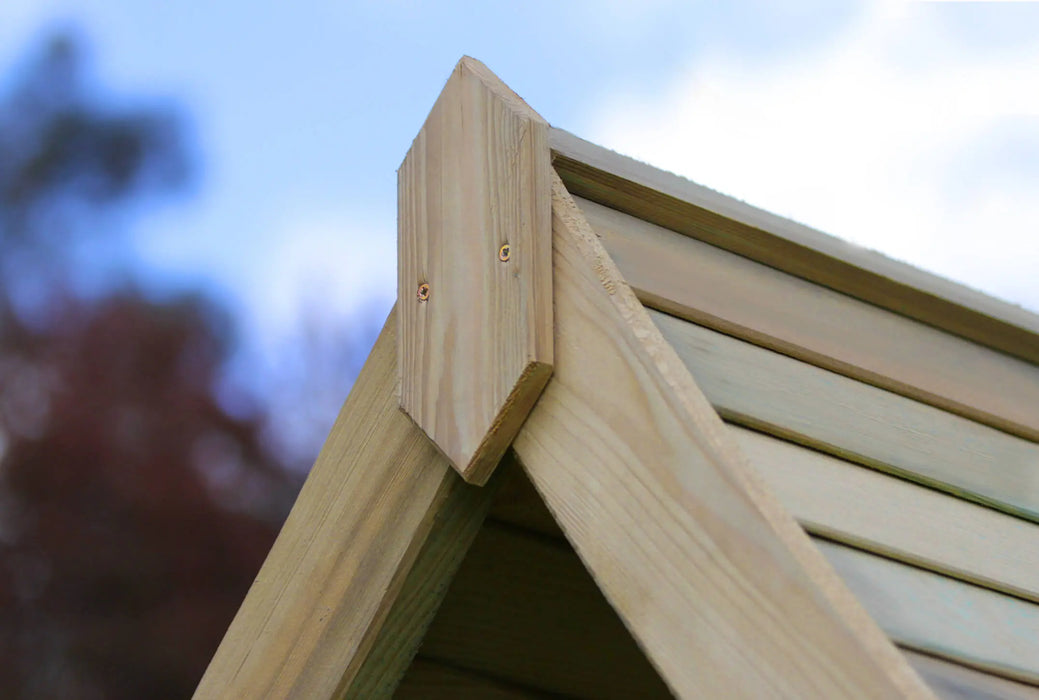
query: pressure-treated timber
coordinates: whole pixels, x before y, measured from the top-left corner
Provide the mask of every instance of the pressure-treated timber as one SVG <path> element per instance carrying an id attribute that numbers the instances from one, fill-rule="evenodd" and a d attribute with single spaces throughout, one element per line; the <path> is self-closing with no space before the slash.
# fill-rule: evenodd
<path id="1" fill-rule="evenodd" d="M 396 359 L 381 339 L 349 415 L 345 410 L 305 491 L 199 689 L 199 696 L 386 697 L 404 674 L 405 690 L 440 684 L 455 691 L 521 697 L 544 692 L 498 667 L 481 667 L 481 637 L 459 654 L 456 634 L 439 635 L 436 621 L 416 663 L 403 672 L 502 480 L 490 474 L 511 439 L 552 514 L 539 535 L 516 531 L 494 519 L 545 520 L 532 499 L 518 507 L 495 506 L 487 532 L 508 534 L 570 556 L 570 542 L 667 686 L 679 696 L 930 697 L 926 687 L 860 604 L 860 600 L 899 643 L 1017 678 L 1037 680 L 1039 608 L 1029 602 L 833 543 L 814 545 L 748 464 L 733 430 L 726 428 L 660 329 L 656 327 L 547 163 L 548 126 L 480 64 L 463 59 L 401 168 L 400 346 Z M 975 347 L 942 334 L 946 331 L 1034 362 L 1039 356 L 1037 318 L 876 256 L 855 257 L 845 245 L 775 218 L 703 190 L 688 197 L 658 173 L 621 175 L 581 161 L 584 145 L 557 134 L 556 159 L 566 178 L 590 197 L 819 284 L 826 315 L 856 308 L 888 334 L 919 326 L 855 302 L 839 302 L 824 286 L 940 328 L 905 351 L 861 335 L 859 354 L 843 355 L 833 328 L 803 315 L 771 325 L 776 308 L 762 317 L 749 301 L 724 292 L 711 312 L 694 296 L 642 291 L 643 300 L 776 349 L 933 404 L 929 406 L 849 379 L 793 360 L 773 375 L 753 367 L 758 358 L 774 370 L 773 353 L 746 355 L 738 341 L 725 373 L 705 373 L 711 399 L 726 418 L 1033 518 L 1032 443 L 936 409 L 937 405 L 1032 439 L 1025 364 L 983 351 L 981 370 L 997 367 L 995 386 L 916 363 L 915 355 L 945 351 L 967 364 Z M 896 512 L 889 527 L 870 530 L 823 509 L 834 530 L 801 513 L 815 531 L 970 579 L 969 557 L 1011 520 L 985 520 L 974 505 L 949 510 L 946 495 L 940 500 L 920 499 L 929 513 L 981 523 L 965 554 L 942 547 L 935 530 L 901 535 Z M 482 595 L 538 583 L 531 556 L 512 562 L 529 568 L 500 581 L 476 577 L 449 619 L 471 623 Z M 736 262 L 751 296 L 790 294 L 799 308 L 817 301 L 815 287 Z M 996 573 L 986 584 L 1007 590 L 1022 585 L 1009 561 L 983 561 Z M 394 360 L 404 386 L 399 399 L 416 423 L 391 410 Z M 552 364 L 554 329 L 560 372 L 534 407 Z M 877 475 L 869 489 L 920 488 Z M 799 404 L 785 371 L 808 380 Z M 555 226 L 555 250 L 527 244 L 526 235 L 548 240 Z M 558 323 L 553 327 L 551 281 L 558 282 Z M 855 591 L 848 589 L 819 550 L 825 551 Z M 796 446 L 796 469 L 810 452 Z M 536 606 L 517 623 L 536 621 Z"/>
<path id="2" fill-rule="evenodd" d="M 450 574 L 477 528 L 493 492 L 466 485 L 423 433 L 397 407 L 396 319 L 392 313 L 352 390 L 286 522 L 196 691 L 195 698 L 337 698 L 347 694 L 374 647 L 392 605 L 417 594 L 404 586 L 417 561 L 425 564 L 423 585 L 435 588 Z M 423 549 L 435 542 L 436 557 L 423 556 Z M 377 669 L 369 669 L 370 679 L 382 676 Z M 436 596 L 424 596 L 431 605 Z"/>
<path id="3" fill-rule="evenodd" d="M 757 432 L 730 426 L 747 457 L 782 503 L 809 532 L 974 583 L 1039 602 L 1039 525 Z"/>
<path id="4" fill-rule="evenodd" d="M 456 477 L 456 494 L 437 514 L 436 521 L 411 568 L 359 670 L 347 686 L 340 686 L 345 700 L 369 700 L 394 696 L 397 685 L 408 667 L 459 566 L 482 525 L 489 509 L 499 490 L 500 479 L 495 473 L 484 487 L 462 486 L 460 477 Z"/>
<path id="5" fill-rule="evenodd" d="M 554 273 L 556 312 L 555 375 L 515 441 L 514 448 L 534 484 L 606 596 L 671 689 L 678 697 L 933 697 L 890 642 L 865 613 L 793 519 L 766 493 L 684 366 L 650 320 L 558 179 L 553 188 Z"/>
<path id="6" fill-rule="evenodd" d="M 557 128 L 550 132 L 554 166 L 572 193 L 578 195 L 817 283 L 1032 362 L 1039 363 L 1039 316 L 971 289 L 720 194 L 685 179 L 599 147 Z"/>
<path id="7" fill-rule="evenodd" d="M 1039 682 L 1039 605 L 830 542 L 814 540 L 821 550 L 875 620 L 899 645 L 947 658 L 994 673 L 1034 683 Z"/>
<path id="8" fill-rule="evenodd" d="M 483 484 L 512 440 L 552 371 L 552 301 L 549 154 L 546 122 L 478 61 L 464 57 L 458 64 L 398 171 L 398 302 L 400 306 L 400 344 L 401 406 L 443 451 L 467 481 Z"/>
<path id="9" fill-rule="evenodd" d="M 410 666 L 393 697 L 397 700 L 546 700 L 559 697 L 533 691 L 460 669 L 417 657 L 414 663 Z"/>
<path id="10" fill-rule="evenodd" d="M 420 650 L 421 657 L 557 696 L 611 700 L 671 698 L 671 694 L 631 637 L 567 542 L 543 537 L 534 533 L 489 521 L 474 542 L 428 632 Z"/>
<path id="11" fill-rule="evenodd" d="M 963 666 L 915 652 L 905 651 L 906 657 L 911 664 L 942 700 L 1039 700 L 1039 687 L 1011 681 Z"/>
<path id="12" fill-rule="evenodd" d="M 974 500 L 1032 520 L 1039 519 L 1039 444 L 1035 443 L 725 335 L 652 310 L 649 315 L 689 369 L 715 408 L 728 420 L 795 441 Z"/>
<path id="13" fill-rule="evenodd" d="M 751 464 L 786 509 L 811 533 L 1039 603 L 1039 525 L 764 434 L 731 425 L 728 426 Z M 510 474 L 499 490 L 487 517 L 557 539 L 565 536 L 532 485 L 522 474 Z"/>
<path id="14" fill-rule="evenodd" d="M 1039 367 L 881 308 L 681 234 L 587 200 L 575 199 L 626 279 L 644 303 L 652 307 L 846 375 L 1029 438 L 1039 440 Z"/>

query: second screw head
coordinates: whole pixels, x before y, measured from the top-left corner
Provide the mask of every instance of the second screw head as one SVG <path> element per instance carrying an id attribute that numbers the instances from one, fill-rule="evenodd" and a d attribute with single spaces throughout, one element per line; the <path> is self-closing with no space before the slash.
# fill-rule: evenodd
<path id="1" fill-rule="evenodd" d="M 506 262 L 510 259 L 511 253 L 511 249 L 510 244 L 506 243 L 500 247 L 498 255 L 500 261 Z"/>

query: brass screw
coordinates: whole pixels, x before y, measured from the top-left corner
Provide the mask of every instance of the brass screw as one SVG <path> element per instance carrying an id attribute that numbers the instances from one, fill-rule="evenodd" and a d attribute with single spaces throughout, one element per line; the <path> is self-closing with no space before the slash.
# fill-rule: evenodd
<path id="1" fill-rule="evenodd" d="M 417 297 L 420 302 L 424 302 L 428 300 L 430 293 L 430 287 L 428 283 L 423 283 L 419 285 L 417 292 Z"/>
<path id="2" fill-rule="evenodd" d="M 509 244 L 505 243 L 500 247 L 498 255 L 500 261 L 507 262 L 510 258 L 511 252 L 511 248 Z"/>

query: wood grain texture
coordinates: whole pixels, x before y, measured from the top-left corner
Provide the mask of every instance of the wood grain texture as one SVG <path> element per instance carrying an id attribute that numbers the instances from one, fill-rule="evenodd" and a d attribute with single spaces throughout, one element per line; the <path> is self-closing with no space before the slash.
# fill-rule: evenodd
<path id="1" fill-rule="evenodd" d="M 294 697 L 312 699 L 341 697 L 361 668 L 429 535 L 437 526 L 438 514 L 472 506 L 472 492 L 482 490 L 465 485 L 425 435 L 399 410 L 397 401 L 396 318 L 391 313 L 278 537 L 200 683 L 195 698 Z M 466 522 L 463 511 L 450 516 Z"/>
<path id="2" fill-rule="evenodd" d="M 392 697 L 421 642 L 458 568 L 481 527 L 500 486 L 501 478 L 495 473 L 484 487 L 462 485 L 460 476 L 453 495 L 438 512 L 431 530 L 392 604 L 370 650 L 366 655 L 360 668 L 348 685 L 342 685 L 336 696 L 347 699 L 366 700 Z"/>
<path id="3" fill-rule="evenodd" d="M 855 245 L 769 213 L 676 176 L 612 152 L 555 128 L 550 134 L 554 165 L 573 194 L 578 195 L 868 302 L 1026 360 L 1039 364 L 1039 315 Z"/>
<path id="4" fill-rule="evenodd" d="M 423 658 L 436 660 L 514 684 L 563 696 L 612 700 L 672 697 L 568 544 L 488 521 L 472 546 L 423 642 L 420 653 Z"/>
<path id="5" fill-rule="evenodd" d="M 650 316 L 680 356 L 713 405 L 727 420 L 767 432 L 944 490 L 1029 519 L 1039 519 L 1039 444 L 1035 443 L 725 335 L 652 310 Z"/>
<path id="6" fill-rule="evenodd" d="M 779 499 L 809 532 L 974 583 L 1039 602 L 1039 525 L 781 440 L 735 426 L 730 426 L 752 466 L 758 471 Z"/>
<path id="7" fill-rule="evenodd" d="M 1039 605 L 837 544 L 817 539 L 816 544 L 876 621 L 901 646 L 921 651 L 1011 678 L 1033 683 L 1039 682 Z"/>
<path id="8" fill-rule="evenodd" d="M 905 651 L 907 660 L 942 700 L 1039 700 L 1039 687 L 1012 681 L 912 651 Z"/>
<path id="9" fill-rule="evenodd" d="M 1039 367 L 886 310 L 588 200 L 575 199 L 625 276 L 644 304 L 811 363 L 1032 439 L 1039 439 Z"/>
<path id="10" fill-rule="evenodd" d="M 787 443 L 733 426 L 729 426 L 750 460 L 784 503 L 810 529 L 881 550 L 889 550 L 910 561 L 927 559 L 928 565 L 938 568 L 955 566 L 966 560 L 976 570 L 1010 570 L 1004 578 L 1013 580 L 1018 574 L 1019 563 L 1035 559 L 1034 542 L 1006 535 L 1005 529 L 1017 525 L 1035 529 L 1028 523 Z M 903 651 L 912 665 L 924 678 L 939 697 L 958 700 L 1000 698 L 1039 698 L 1039 689 L 913 652 Z M 551 532 L 556 523 L 530 484 L 517 473 L 499 491 L 490 516 L 505 519 L 512 525 L 540 533 Z M 949 507 L 979 510 L 950 520 L 943 513 Z M 502 500 L 516 499 L 520 508 L 501 504 Z M 556 595 L 547 587 L 539 594 L 549 598 Z M 1008 521 L 993 524 L 989 517 Z M 827 523 L 820 527 L 812 519 Z"/>
<path id="11" fill-rule="evenodd" d="M 557 697 L 522 688 L 422 658 L 416 658 L 401 682 L 394 696 L 396 700 L 532 700 Z"/>
<path id="12" fill-rule="evenodd" d="M 1018 576 L 1018 563 L 1035 559 L 1035 543 L 1006 534 L 1005 528 L 1017 525 L 1033 528 L 1030 524 L 983 508 L 747 430 L 730 426 L 752 465 L 761 472 L 782 502 L 812 531 L 841 538 L 912 561 L 927 561 L 927 565 L 940 569 L 954 567 L 965 559 L 975 570 L 1010 570 L 1003 578 L 1013 580 Z M 940 698 L 951 700 L 1039 699 L 1039 688 L 1016 682 L 911 651 L 902 650 L 909 661 Z M 499 490 L 491 515 L 533 532 L 550 533 L 559 528 L 530 483 L 519 472 Z M 946 508 L 965 508 L 980 511 L 951 519 L 943 514 Z M 556 593 L 547 586 L 532 594 L 547 598 L 543 605 L 550 607 Z M 990 517 L 1009 522 L 992 524 Z M 501 502 L 513 500 L 517 506 Z M 942 501 L 936 509 L 934 499 Z"/>
<path id="13" fill-rule="evenodd" d="M 483 484 L 515 435 L 552 371 L 552 298 L 549 157 L 546 123 L 481 63 L 465 57 L 458 64 L 398 171 L 398 298 L 400 306 L 400 344 L 401 406 L 443 451 L 467 481 Z M 427 284 L 428 298 L 420 301 L 417 290 Z M 504 245 L 510 246 L 506 262 L 500 257 Z"/>
<path id="14" fill-rule="evenodd" d="M 932 697 L 923 684 L 855 600 L 793 519 L 769 495 L 748 466 L 725 427 L 623 279 L 560 182 L 553 189 L 554 268 L 556 296 L 556 360 L 555 375 L 513 445 L 530 478 L 606 596 L 671 689 L 678 697 Z"/>

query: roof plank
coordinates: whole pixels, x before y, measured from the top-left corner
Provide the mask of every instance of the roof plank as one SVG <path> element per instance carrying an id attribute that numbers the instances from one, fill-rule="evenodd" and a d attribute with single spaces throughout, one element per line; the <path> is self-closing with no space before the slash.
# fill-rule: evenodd
<path id="1" fill-rule="evenodd" d="M 1039 602 L 1039 525 L 779 439 L 732 425 L 732 430 L 751 463 L 797 520 L 810 532 L 973 583 Z"/>
<path id="2" fill-rule="evenodd" d="M 1031 520 L 1039 520 L 1039 444 L 1003 432 L 990 427 L 671 316 L 650 310 L 649 314 L 719 412 L 727 420 L 800 443 L 967 498 Z"/>
<path id="3" fill-rule="evenodd" d="M 646 305 L 883 388 L 1034 440 L 1039 440 L 1039 367 L 967 340 L 703 242 L 584 199 L 575 199 L 631 286 Z"/>
<path id="4" fill-rule="evenodd" d="M 586 198 L 885 308 L 1029 361 L 1039 364 L 1039 315 L 964 286 L 778 216 L 591 143 L 560 129 L 552 129 L 550 136 L 554 165 L 572 194 Z"/>
<path id="5" fill-rule="evenodd" d="M 827 541 L 816 540 L 819 547 L 879 625 L 900 645 L 952 660 L 999 675 L 1032 683 L 1039 683 L 1039 605 Z"/>
<path id="6" fill-rule="evenodd" d="M 939 697 L 946 700 L 1039 700 L 1039 687 L 1011 681 L 963 666 L 908 650 L 905 653 L 910 663 L 931 686 Z"/>

